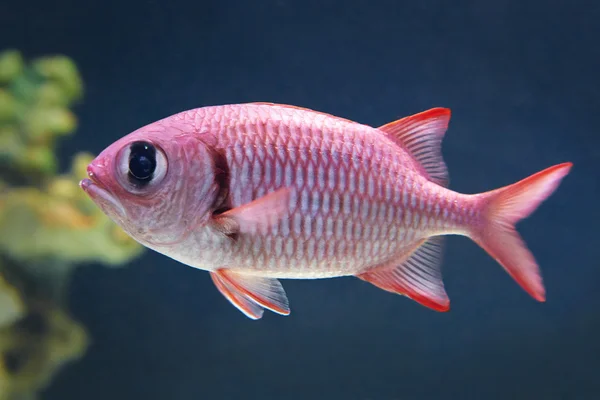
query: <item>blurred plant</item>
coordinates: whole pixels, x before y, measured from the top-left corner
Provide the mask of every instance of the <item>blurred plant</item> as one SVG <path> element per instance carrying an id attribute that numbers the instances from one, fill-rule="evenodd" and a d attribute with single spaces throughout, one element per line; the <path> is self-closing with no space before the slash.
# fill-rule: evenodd
<path id="1" fill-rule="evenodd" d="M 120 266 L 144 250 L 105 216 L 78 187 L 79 180 L 85 176 L 85 167 L 94 156 L 83 152 L 75 155 L 69 172 L 58 175 L 58 160 L 55 152 L 57 140 L 74 132 L 78 121 L 69 107 L 82 96 L 82 83 L 76 66 L 68 57 L 60 56 L 38 58 L 27 65 L 18 51 L 11 50 L 0 53 L 0 400 L 32 399 L 38 391 L 45 387 L 59 367 L 82 356 L 87 347 L 88 339 L 84 327 L 69 317 L 65 303 L 69 278 L 76 266 L 86 262 L 98 262 L 108 265 Z"/>

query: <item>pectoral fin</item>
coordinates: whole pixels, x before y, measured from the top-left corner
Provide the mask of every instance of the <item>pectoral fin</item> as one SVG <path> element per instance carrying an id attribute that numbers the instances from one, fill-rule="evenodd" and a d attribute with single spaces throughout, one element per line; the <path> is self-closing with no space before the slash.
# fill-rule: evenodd
<path id="1" fill-rule="evenodd" d="M 249 233 L 254 233 L 278 223 L 281 219 L 286 217 L 290 206 L 289 202 L 290 198 L 290 189 L 286 188 L 282 188 L 255 200 L 247 204 L 229 210 L 222 214 L 218 215 L 213 218 L 213 226 L 219 231 L 228 236 L 235 237 L 240 234 Z"/>
<path id="2" fill-rule="evenodd" d="M 263 307 L 281 315 L 289 315 L 290 311 L 287 297 L 281 284 L 277 279 L 253 276 L 236 273 L 228 269 L 220 269 L 210 273 L 214 283 L 222 294 L 237 308 L 247 316 L 252 319 L 260 319 L 263 314 Z"/>

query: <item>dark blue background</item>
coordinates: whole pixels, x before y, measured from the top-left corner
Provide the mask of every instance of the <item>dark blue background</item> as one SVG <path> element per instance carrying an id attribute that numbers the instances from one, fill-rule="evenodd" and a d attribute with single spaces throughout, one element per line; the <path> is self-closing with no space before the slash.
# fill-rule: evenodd
<path id="1" fill-rule="evenodd" d="M 451 107 L 454 116 L 443 146 L 454 190 L 473 193 L 505 185 L 558 162 L 573 161 L 575 166 L 556 193 L 519 228 L 543 270 L 549 300 L 543 305 L 528 297 L 489 256 L 466 238 L 450 237 L 444 265 L 445 281 L 452 303 L 451 313 L 439 314 L 352 278 L 317 281 L 283 281 L 293 308 L 290 318 L 267 313 L 258 323 L 246 319 L 218 293 L 207 274 L 150 252 L 124 269 L 83 266 L 73 281 L 70 306 L 75 316 L 89 327 L 94 342 L 84 360 L 65 369 L 45 394 L 46 399 L 309 399 L 439 399 L 443 398 L 512 399 L 591 399 L 600 397 L 600 295 L 600 242 L 599 238 L 600 132 L 600 4 L 596 1 L 519 0 L 309 1 L 271 0 L 247 1 L 7 1 L 0 9 L 0 48 L 16 47 L 30 57 L 60 52 L 76 59 L 86 84 L 85 100 L 77 109 L 81 124 L 77 136 L 62 143 L 61 152 L 65 166 L 74 152 L 85 149 L 95 153 L 137 127 L 182 110 L 206 105 L 252 101 L 274 101 L 310 107 L 376 126 L 434 106 Z"/>

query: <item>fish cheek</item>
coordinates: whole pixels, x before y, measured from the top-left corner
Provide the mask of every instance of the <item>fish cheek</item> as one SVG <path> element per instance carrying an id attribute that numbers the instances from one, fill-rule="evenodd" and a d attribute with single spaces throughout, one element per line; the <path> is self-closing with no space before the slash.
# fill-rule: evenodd
<path id="1" fill-rule="evenodd" d="M 188 201 L 184 211 L 179 219 L 180 225 L 185 227 L 186 233 L 190 233 L 210 223 L 210 221 L 213 217 L 213 206 L 218 196 L 219 190 L 219 185 L 214 182 L 201 191 L 202 195 L 197 197 L 192 194 L 188 194 Z"/>

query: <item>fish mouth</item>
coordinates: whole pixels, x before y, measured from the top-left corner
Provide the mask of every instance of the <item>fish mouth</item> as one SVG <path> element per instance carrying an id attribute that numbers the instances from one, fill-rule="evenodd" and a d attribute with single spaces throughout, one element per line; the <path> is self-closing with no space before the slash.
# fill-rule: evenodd
<path id="1" fill-rule="evenodd" d="M 123 220 L 127 216 L 124 208 L 114 195 L 112 194 L 100 180 L 97 173 L 94 170 L 94 166 L 90 165 L 87 169 L 88 178 L 82 179 L 79 183 L 79 185 L 86 194 L 106 213 L 110 214 L 114 213 Z"/>

